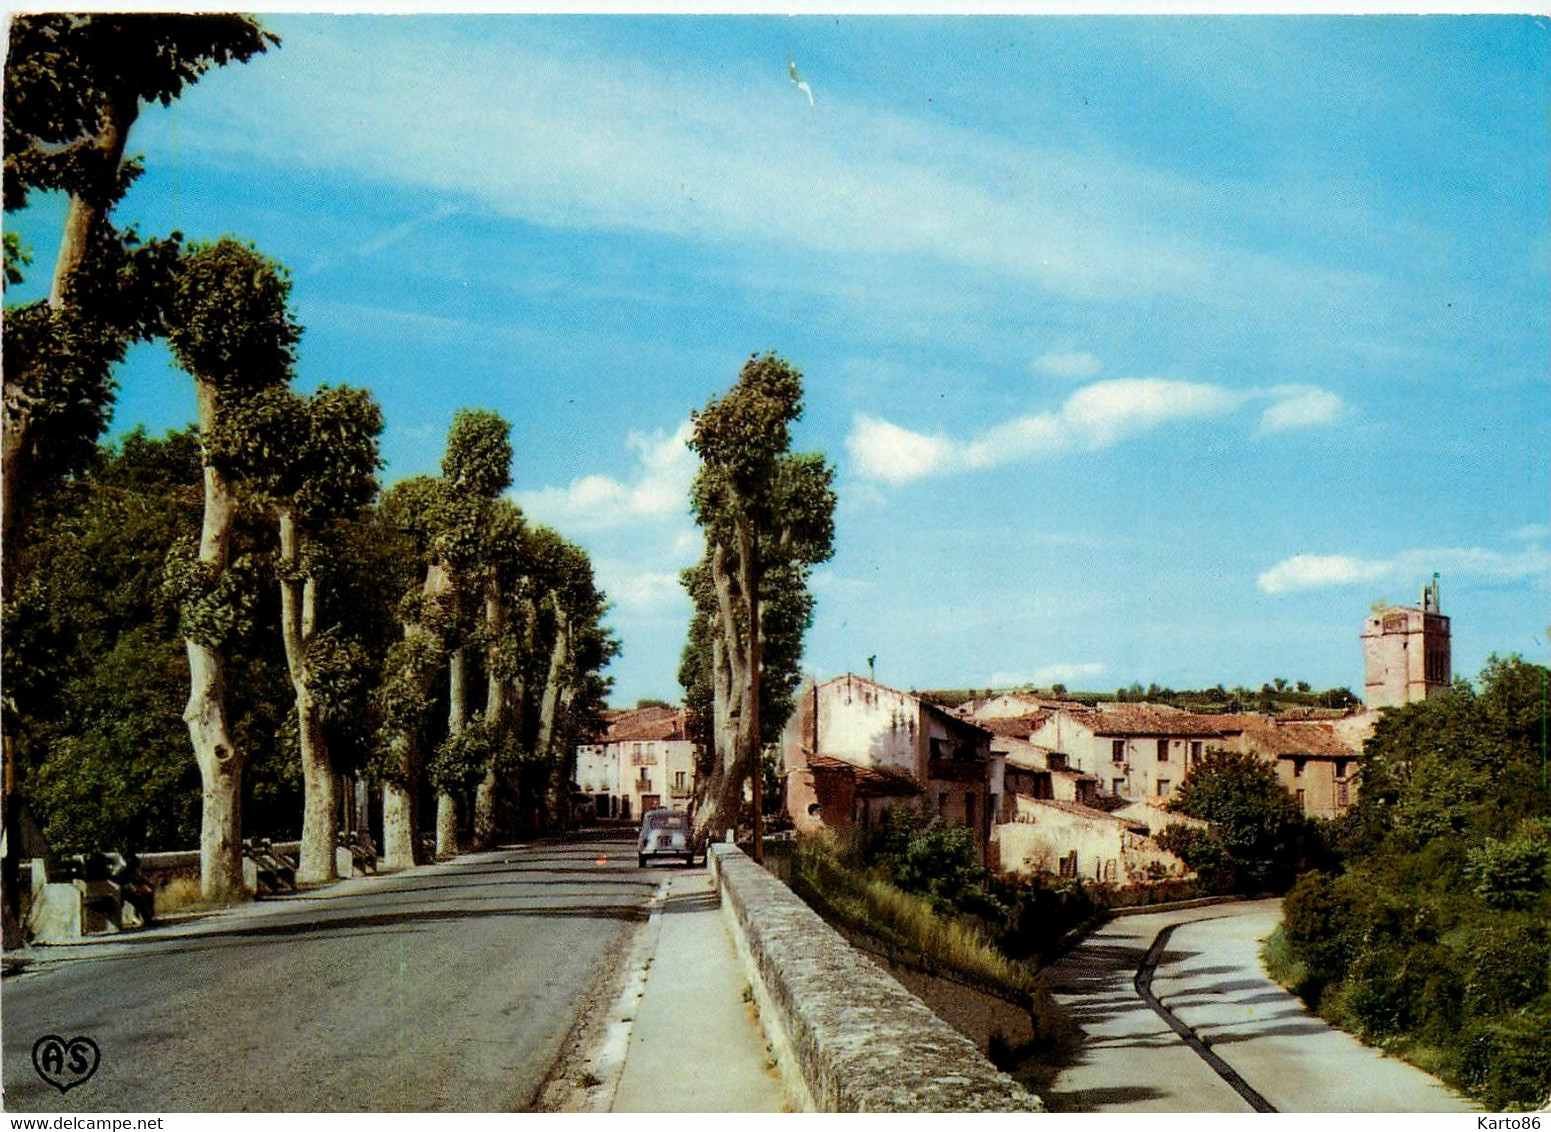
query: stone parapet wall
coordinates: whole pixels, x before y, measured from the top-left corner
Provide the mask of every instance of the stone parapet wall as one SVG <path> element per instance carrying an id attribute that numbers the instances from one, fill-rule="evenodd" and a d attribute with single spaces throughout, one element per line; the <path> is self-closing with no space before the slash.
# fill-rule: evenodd
<path id="1" fill-rule="evenodd" d="M 738 951 L 749 969 L 751 988 L 789 1089 L 809 1110 L 833 1112 L 1043 1112 L 1040 1099 L 994 1068 L 969 1039 L 954 1030 L 876 965 L 853 948 L 783 884 L 731 845 L 717 844 L 707 854 Z"/>

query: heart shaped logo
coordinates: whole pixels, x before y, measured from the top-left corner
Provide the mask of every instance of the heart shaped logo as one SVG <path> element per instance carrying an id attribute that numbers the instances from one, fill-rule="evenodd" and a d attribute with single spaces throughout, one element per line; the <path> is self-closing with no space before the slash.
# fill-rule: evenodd
<path id="1" fill-rule="evenodd" d="M 40 1077 L 64 1093 L 90 1079 L 97 1070 L 100 1060 L 100 1049 L 90 1037 L 78 1036 L 67 1040 L 55 1035 L 45 1035 L 34 1044 L 32 1052 L 33 1064 Z"/>

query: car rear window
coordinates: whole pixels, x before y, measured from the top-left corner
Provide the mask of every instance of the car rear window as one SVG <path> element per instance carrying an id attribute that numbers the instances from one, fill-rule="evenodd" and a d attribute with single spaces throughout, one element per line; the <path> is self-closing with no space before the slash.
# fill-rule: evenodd
<path id="1" fill-rule="evenodd" d="M 649 829 L 679 829 L 685 827 L 685 815 L 676 813 L 653 815 L 647 819 Z"/>

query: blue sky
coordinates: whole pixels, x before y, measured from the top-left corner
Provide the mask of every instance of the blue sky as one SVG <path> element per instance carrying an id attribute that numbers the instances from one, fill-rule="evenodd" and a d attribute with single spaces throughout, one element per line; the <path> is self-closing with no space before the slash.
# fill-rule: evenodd
<path id="1" fill-rule="evenodd" d="M 679 694 L 674 677 L 689 610 L 675 577 L 700 551 L 684 498 L 695 460 L 682 443 L 689 411 L 729 385 L 749 353 L 774 348 L 806 373 L 807 411 L 796 438 L 837 464 L 840 501 L 835 559 L 819 569 L 807 664 L 822 676 L 866 667 L 896 686 L 1250 684 L 1277 677 L 1361 688 L 1358 628 L 1376 597 L 1410 601 L 1435 569 L 1454 628 L 1456 672 L 1472 676 L 1493 650 L 1547 659 L 1551 598 L 1551 310 L 1547 127 L 1551 24 L 1526 17 L 336 17 L 291 13 L 268 18 L 283 47 L 207 77 L 170 108 L 147 107 L 130 140 L 149 169 L 118 210 L 119 222 L 201 239 L 236 233 L 289 267 L 303 337 L 298 382 L 368 385 L 385 408 L 387 481 L 435 469 L 454 409 L 489 406 L 514 422 L 516 500 L 592 553 L 625 651 L 612 667 L 618 702 Z M 191 385 L 158 347 L 139 348 L 124 369 L 114 429 L 178 426 L 194 416 Z M 47 274 L 61 210 L 48 201 L 10 218 Z"/>

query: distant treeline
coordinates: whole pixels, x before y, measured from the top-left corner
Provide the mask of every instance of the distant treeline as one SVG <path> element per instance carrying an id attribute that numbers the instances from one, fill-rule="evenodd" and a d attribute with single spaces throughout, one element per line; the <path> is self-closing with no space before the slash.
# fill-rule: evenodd
<path id="1" fill-rule="evenodd" d="M 1060 684 L 1043 687 L 1028 685 L 1011 688 L 932 689 L 918 692 L 925 699 L 949 708 L 1003 694 L 1021 694 L 1093 705 L 1101 702 L 1136 703 L 1161 703 L 1200 713 L 1229 713 L 1246 711 L 1282 712 L 1303 709 L 1344 709 L 1360 705 L 1361 701 L 1348 687 L 1340 687 L 1317 691 L 1304 681 L 1293 683 L 1280 678 L 1256 690 L 1241 686 L 1226 688 L 1221 684 L 1205 689 L 1174 689 L 1153 684 L 1144 687 L 1137 683 L 1111 691 L 1073 691 Z"/>

